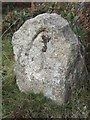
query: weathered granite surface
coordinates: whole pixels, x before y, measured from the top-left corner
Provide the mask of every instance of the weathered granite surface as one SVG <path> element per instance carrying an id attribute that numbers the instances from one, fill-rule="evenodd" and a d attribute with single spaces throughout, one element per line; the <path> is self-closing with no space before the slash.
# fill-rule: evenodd
<path id="1" fill-rule="evenodd" d="M 20 90 L 24 92 L 31 91 L 35 92 L 33 93 L 38 93 L 42 92 L 46 97 L 51 99 L 56 102 L 56 103 L 61 105 L 62 104 L 67 100 L 69 99 L 71 92 L 71 90 L 73 83 L 82 79 L 83 67 L 79 54 L 78 49 L 77 39 L 75 35 L 69 26 L 69 23 L 63 18 L 61 16 L 54 13 L 53 14 L 45 13 L 39 15 L 32 19 L 28 20 L 22 25 L 18 31 L 14 33 L 12 40 L 12 42 L 15 58 L 15 71 L 17 84 Z"/>

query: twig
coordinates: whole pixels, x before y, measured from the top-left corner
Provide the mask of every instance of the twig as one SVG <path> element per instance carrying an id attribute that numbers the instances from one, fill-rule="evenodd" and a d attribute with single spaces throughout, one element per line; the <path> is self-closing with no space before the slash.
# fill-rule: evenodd
<path id="1" fill-rule="evenodd" d="M 81 48 L 79 40 L 79 34 L 78 36 L 77 25 L 75 21 L 76 33 L 78 40 L 78 44 L 80 56 L 82 60 L 82 62 L 85 68 L 87 76 L 88 76 L 88 80 L 90 81 L 90 78 L 87 67 L 84 60 L 83 56 L 81 52 Z"/>
<path id="2" fill-rule="evenodd" d="M 90 83 L 90 78 L 88 70 L 83 57 L 81 50 L 80 42 L 79 37 L 77 26 L 77 18 L 75 21 L 75 24 L 74 24 L 76 28 L 76 33 L 78 41 L 78 44 L 80 56 L 82 60 L 83 66 L 84 64 L 85 70 L 89 81 Z M 76 12 L 76 14 L 79 12 L 82 7 L 84 7 L 84 1 L 83 1 L 80 6 Z"/>
<path id="3" fill-rule="evenodd" d="M 3 53 L 3 54 L 8 61 L 9 61 L 8 57 L 4 54 L 6 53 Z"/>
<path id="4" fill-rule="evenodd" d="M 0 40 L 4 35 L 12 26 L 16 24 L 16 23 L 19 19 L 15 21 L 14 21 L 12 25 L 10 26 L 9 27 L 6 31 L 3 31 L 5 32 L 1 35 Z"/>

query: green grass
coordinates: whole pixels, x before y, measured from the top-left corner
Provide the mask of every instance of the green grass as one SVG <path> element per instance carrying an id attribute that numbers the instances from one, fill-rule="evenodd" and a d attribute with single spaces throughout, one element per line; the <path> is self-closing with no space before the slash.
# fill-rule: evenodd
<path id="1" fill-rule="evenodd" d="M 14 58 L 12 46 L 11 41 L 11 31 L 8 31 L 2 39 L 2 63 L 3 67 L 2 76 L 2 97 L 3 95 L 2 104 L 2 114 L 3 118 L 21 118 L 19 117 L 26 118 L 35 118 L 39 117 L 43 118 L 54 117 L 52 118 L 65 117 L 63 118 L 67 117 L 78 118 L 78 117 L 83 118 L 87 118 L 89 115 L 89 111 L 90 95 L 89 91 L 90 85 L 87 80 L 86 78 L 85 83 L 78 88 L 74 87 L 73 90 L 72 94 L 72 98 L 70 102 L 66 103 L 62 106 L 58 106 L 51 101 L 50 99 L 46 99 L 42 94 L 43 93 L 38 94 L 30 93 L 25 94 L 20 92 L 16 84 L 16 80 L 14 72 Z M 13 32 L 13 29 L 17 29 L 14 27 L 12 29 Z M 61 9 L 62 10 L 60 7 L 59 12 L 60 10 Z M 5 24 L 4 25 L 5 27 Z"/>

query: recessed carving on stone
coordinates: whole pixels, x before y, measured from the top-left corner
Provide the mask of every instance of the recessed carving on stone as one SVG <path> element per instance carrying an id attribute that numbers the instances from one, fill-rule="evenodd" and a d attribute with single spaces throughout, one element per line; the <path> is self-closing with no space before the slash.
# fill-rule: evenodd
<path id="1" fill-rule="evenodd" d="M 48 43 L 51 38 L 48 36 L 42 35 L 42 40 L 44 41 L 41 41 L 45 44 L 44 45 L 42 49 L 42 52 L 46 52 L 47 48 L 47 41 Z"/>
<path id="2" fill-rule="evenodd" d="M 15 57 L 15 67 L 16 81 L 18 86 L 21 91 L 25 92 L 29 91 L 33 91 L 34 93 L 38 93 L 42 92 L 47 98 L 49 98 L 54 101 L 58 104 L 64 104 L 64 102 L 70 98 L 70 96 L 72 85 L 83 78 L 84 78 L 83 70 L 83 66 L 79 55 L 76 35 L 74 34 L 69 26 L 69 23 L 63 18 L 61 16 L 54 13 L 52 14 L 46 13 L 36 16 L 36 17 L 26 21 L 20 28 L 17 32 L 15 32 L 12 39 L 12 43 Z"/>

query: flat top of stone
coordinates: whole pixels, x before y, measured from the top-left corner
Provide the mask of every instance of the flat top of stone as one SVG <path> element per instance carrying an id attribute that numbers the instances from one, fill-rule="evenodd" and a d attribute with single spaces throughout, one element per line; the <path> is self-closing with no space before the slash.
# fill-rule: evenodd
<path id="1" fill-rule="evenodd" d="M 62 16 L 55 13 L 50 14 L 48 13 L 43 13 L 45 14 L 41 14 L 37 16 L 34 18 L 30 19 L 30 22 L 33 22 L 31 21 L 35 22 L 35 21 L 39 22 L 42 21 L 40 22 L 44 21 L 44 23 L 50 24 L 52 24 L 56 26 L 57 27 L 58 26 L 62 28 L 64 26 L 68 24 L 68 22 L 62 17 L 60 17 Z M 49 23 L 47 23 L 47 22 L 48 22 Z"/>

